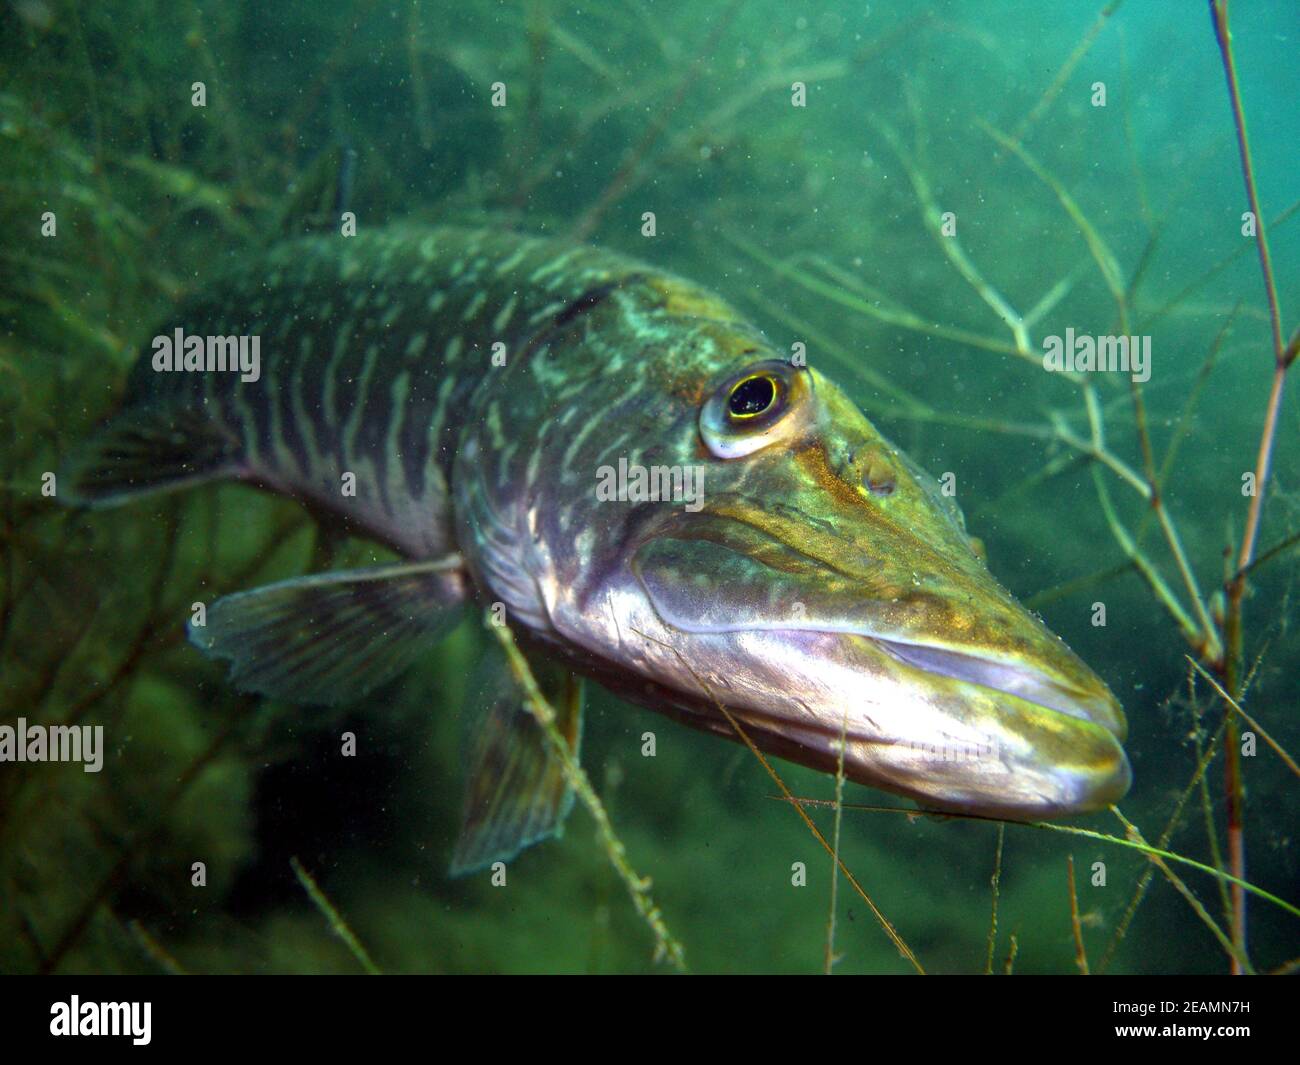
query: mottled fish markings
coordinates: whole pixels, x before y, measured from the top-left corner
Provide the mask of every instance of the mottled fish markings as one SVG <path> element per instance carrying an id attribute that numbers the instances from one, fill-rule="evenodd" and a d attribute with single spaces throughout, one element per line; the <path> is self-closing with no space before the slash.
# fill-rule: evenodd
<path id="1" fill-rule="evenodd" d="M 967 537 L 960 514 L 926 474 L 884 439 L 828 377 L 789 361 L 721 299 L 687 281 L 611 252 L 495 231 L 406 227 L 347 239 L 324 235 L 285 242 L 208 286 L 172 316 L 190 334 L 263 333 L 261 381 L 245 384 L 236 374 L 155 372 L 146 353 L 131 373 L 127 403 L 69 473 L 77 501 L 100 505 L 217 478 L 238 479 L 301 499 L 397 549 L 407 562 L 300 578 L 218 600 L 192 642 L 230 663 L 233 684 L 286 699 L 323 702 L 353 699 L 398 673 L 452 624 L 465 600 L 504 604 L 578 749 L 582 675 L 699 728 L 736 739 L 717 698 L 763 750 L 830 770 L 843 727 L 847 775 L 939 808 L 1038 818 L 1106 806 L 1128 787 L 1122 712 L 1103 682 L 991 577 Z M 464 819 L 452 867 L 474 869 L 558 831 L 571 799 L 514 687 L 493 679 L 475 730 Z M 698 514 L 671 500 L 604 502 L 595 490 L 598 469 L 622 461 L 643 468 L 701 469 L 705 486 Z M 346 473 L 356 475 L 355 498 L 340 491 Z"/>

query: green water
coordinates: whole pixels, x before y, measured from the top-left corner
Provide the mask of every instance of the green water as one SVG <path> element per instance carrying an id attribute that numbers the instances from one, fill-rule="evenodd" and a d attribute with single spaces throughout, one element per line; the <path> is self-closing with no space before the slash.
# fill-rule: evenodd
<path id="1" fill-rule="evenodd" d="M 1046 336 L 1130 334 L 1152 338 L 1142 409 L 1169 521 L 1208 614 L 1242 538 L 1274 361 L 1270 321 L 1223 66 L 1203 3 L 708 3 L 96 3 L 8 0 L 0 17 L 0 719 L 104 725 L 105 771 L 0 763 L 0 971 L 354 972 L 361 966 L 292 871 L 296 856 L 382 971 L 659 971 L 650 937 L 580 808 L 563 836 L 511 862 L 507 883 L 445 877 L 461 793 L 458 714 L 483 636 L 468 624 L 411 674 L 353 707 L 310 710 L 238 696 L 182 636 L 191 603 L 319 565 L 313 522 L 294 504 L 232 485 L 88 515 L 61 510 L 41 482 L 113 406 L 133 356 L 178 295 L 272 238 L 314 158 L 343 143 L 358 153 L 349 202 L 363 228 L 412 218 L 584 237 L 705 283 L 846 387 L 876 424 L 934 474 L 951 473 L 971 532 L 985 541 L 992 570 L 1106 679 L 1127 710 L 1135 783 L 1121 810 L 1154 843 L 1173 821 L 1167 849 L 1210 866 L 1226 848 L 1222 702 L 1186 661 L 1193 648 L 1152 582 L 1197 626 L 1195 601 L 1164 532 L 1132 482 L 1146 483 L 1138 415 L 1124 374 L 1090 375 L 1107 451 L 1093 454 L 1083 388 L 1036 365 Z M 832 862 L 750 752 L 593 692 L 582 762 L 693 971 L 821 971 L 827 946 Z M 1074 857 L 1080 933 L 1091 965 L 1117 972 L 1224 972 L 1229 958 L 1204 920 L 1143 854 L 1099 840 L 1007 825 L 1002 849 L 992 966 L 1023 972 L 1076 971 L 1066 859 Z M 928 972 L 982 972 L 987 964 L 999 826 L 852 809 L 842 811 L 841 858 Z M 1233 6 L 1234 52 L 1285 339 L 1296 328 L 1300 8 L 1279 0 Z M 1299 552 L 1284 549 L 1257 568 L 1244 607 L 1244 708 L 1284 751 L 1299 752 L 1300 638 L 1292 624 Z M 1300 902 L 1296 844 L 1300 782 L 1261 735 L 1244 765 L 1246 878 L 1285 900 Z M 1282 401 L 1257 557 L 1300 531 L 1300 429 L 1293 392 Z M 862 898 L 840 877 L 833 931 L 838 973 L 910 970 Z M 1247 905 L 1249 961 L 1266 971 L 1300 955 L 1300 919 L 1255 896 Z M 1226 931 L 1225 897 L 1212 875 L 1175 863 L 1180 883 Z M 831 799 L 834 779 L 774 761 L 793 794 Z M 1099 814 L 1068 823 L 1123 837 L 1119 820 Z M 846 804 L 905 805 L 850 783 Z M 383 557 L 354 541 L 335 565 Z M 1134 538 L 1149 579 L 1128 557 L 1115 528 Z M 1202 750 L 1214 756 L 1181 809 Z M 357 734 L 357 757 L 339 757 L 342 732 Z M 1154 874 L 1130 921 L 1125 916 L 1146 873 Z M 810 811 L 829 837 L 833 811 Z"/>

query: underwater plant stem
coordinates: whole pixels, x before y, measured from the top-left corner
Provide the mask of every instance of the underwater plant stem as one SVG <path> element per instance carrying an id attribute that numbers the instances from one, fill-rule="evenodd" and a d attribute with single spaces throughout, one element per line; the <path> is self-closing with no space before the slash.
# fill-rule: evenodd
<path id="1" fill-rule="evenodd" d="M 782 793 L 783 798 L 791 804 L 824 850 L 833 857 L 839 869 L 870 910 L 900 953 L 909 961 L 919 974 L 925 975 L 925 970 L 891 923 L 866 892 L 803 808 L 803 803 L 825 805 L 829 800 L 806 800 L 795 797 L 768 760 L 712 690 L 677 649 L 638 630 L 631 629 L 639 635 L 673 652 L 732 727 L 741 741 L 754 755 Z M 845 808 L 845 804 L 838 802 L 840 808 Z"/>
<path id="2" fill-rule="evenodd" d="M 1216 628 L 1210 616 L 1178 534 L 1160 495 L 1154 480 L 1151 485 L 1153 496 L 1152 506 L 1190 598 L 1196 610 L 1200 626 L 1200 641 L 1193 645 L 1211 660 L 1221 654 L 1220 639 Z"/>
<path id="3" fill-rule="evenodd" d="M 976 125 L 998 144 L 1010 151 L 1043 183 L 1053 192 L 1062 208 L 1074 223 L 1084 241 L 1105 285 L 1119 306 L 1123 308 L 1124 286 L 1116 257 L 1061 181 L 1021 145 L 1015 142 L 1003 132 L 982 119 L 976 119 Z"/>
<path id="4" fill-rule="evenodd" d="M 842 287 L 811 276 L 785 261 L 779 260 L 734 231 L 724 230 L 722 236 L 741 251 L 780 277 L 834 303 L 881 322 L 926 335 L 948 339 L 979 349 L 1025 358 L 1041 368 L 1041 358 L 1020 350 L 1012 343 L 962 328 L 947 326 L 927 319 L 891 299 L 886 307 L 879 305 L 881 297 L 864 298 Z M 1079 375 L 1063 371 L 1060 376 L 1073 380 Z"/>
<path id="5" fill-rule="evenodd" d="M 1005 836 L 1005 824 L 999 823 L 994 868 L 991 880 L 991 906 L 990 923 L 987 942 L 986 975 L 992 975 L 998 925 L 998 910 L 1000 895 L 1000 883 Z"/>
<path id="6" fill-rule="evenodd" d="M 206 747 L 182 772 L 160 804 L 158 819 L 152 824 L 138 830 L 126 839 L 117 858 L 61 934 L 52 950 L 42 962 L 38 971 L 42 974 L 54 973 L 62 961 L 83 937 L 98 910 L 112 895 L 115 888 L 138 856 L 140 849 L 165 833 L 167 826 L 165 815 L 171 812 L 190 787 L 216 759 L 248 715 L 242 713 L 233 715 L 213 737 Z M 245 709 L 256 704 L 254 699 L 245 699 L 242 703 Z"/>
<path id="7" fill-rule="evenodd" d="M 1140 475 L 1103 445 L 1088 442 L 1081 439 L 1062 423 L 1057 423 L 1055 427 L 1055 435 L 1063 443 L 1089 458 L 1111 469 L 1119 478 L 1132 487 L 1145 499 L 1149 499 L 1149 487 Z"/>
<path id="8" fill-rule="evenodd" d="M 1009 947 L 1008 952 L 1004 961 L 1003 973 L 1008 976 L 1012 975 L 1016 958 L 1018 954 L 1018 938 L 1013 932 L 1009 938 Z"/>
<path id="9" fill-rule="evenodd" d="M 1300 907 L 1248 881 L 1239 881 L 1231 874 L 1196 860 L 1150 844 L 1143 839 L 1130 839 L 1072 825 L 1041 821 L 1010 821 L 993 817 L 937 810 L 845 803 L 846 810 L 891 814 L 914 818 L 922 814 L 944 819 L 982 821 L 1074 835 L 1138 851 L 1147 855 L 1182 864 L 1230 884 L 1239 883 L 1247 891 L 1300 919 Z M 799 806 L 832 806 L 832 800 L 789 795 L 771 796 L 776 801 L 787 801 Z"/>
<path id="10" fill-rule="evenodd" d="M 1112 0 L 1099 13 L 1094 22 L 1059 69 L 1053 80 L 1030 111 L 1017 125 L 1010 136 L 1017 146 L 1047 110 L 1062 90 L 1078 65 L 1086 55 L 1110 18 L 1122 4 L 1124 0 Z"/>
<path id="11" fill-rule="evenodd" d="M 1135 543 L 1115 512 L 1108 490 L 1099 470 L 1094 467 L 1093 473 L 1098 499 L 1108 524 L 1121 547 L 1145 580 L 1155 596 L 1166 608 L 1190 644 L 1199 651 L 1202 647 L 1200 631 L 1156 570 Z"/>
<path id="12" fill-rule="evenodd" d="M 1219 942 L 1232 961 L 1234 972 L 1254 973 L 1253 968 L 1243 949 L 1223 932 L 1182 879 L 1172 871 L 1154 847 L 1147 856 L 1185 900 Z M 1111 807 L 1117 818 L 1125 825 L 1128 836 L 1138 844 L 1146 844 L 1139 830 L 1121 814 L 1117 807 Z"/>
<path id="13" fill-rule="evenodd" d="M 144 952 L 168 975 L 189 975 L 185 969 L 143 926 L 139 920 L 133 919 L 125 922 L 126 929 Z"/>
<path id="14" fill-rule="evenodd" d="M 1082 975 L 1089 975 L 1089 966 L 1082 936 L 1082 925 L 1079 912 L 1075 877 L 1074 860 L 1072 854 L 1067 856 L 1067 879 L 1072 931 L 1075 946 L 1076 958 L 1076 963 Z"/>
<path id="15" fill-rule="evenodd" d="M 1198 769 L 1192 780 L 1199 790 L 1203 822 L 1211 859 L 1216 868 L 1224 869 L 1224 860 L 1215 818 L 1215 806 L 1206 772 L 1210 760 L 1221 745 L 1228 723 L 1226 715 L 1221 719 L 1219 727 L 1206 746 L 1202 742 L 1202 716 L 1196 701 L 1194 670 L 1189 672 L 1188 682 L 1189 692 L 1189 702 L 1196 714 L 1194 732 L 1197 753 Z M 1228 885 L 1220 880 L 1218 884 L 1222 912 L 1226 914 L 1231 911 L 1231 900 Z M 1162 838 L 1162 846 L 1167 844 L 1168 840 Z"/>
<path id="16" fill-rule="evenodd" d="M 1247 576 L 1255 569 L 1300 544 L 1300 531 L 1285 538 L 1266 551 L 1256 557 L 1245 569 L 1240 571 L 1240 575 Z"/>
<path id="17" fill-rule="evenodd" d="M 1182 819 L 1183 813 L 1194 792 L 1199 791 L 1202 798 L 1208 839 L 1214 868 L 1222 872 L 1223 863 L 1210 807 L 1206 771 L 1218 749 L 1226 725 L 1224 721 L 1206 747 L 1197 742 L 1197 767 L 1174 807 L 1157 843 L 1158 848 L 1167 849 Z M 1129 903 L 1118 923 L 1097 969 L 1098 973 L 1105 972 L 1127 934 L 1130 925 L 1147 892 L 1155 871 L 1154 866 L 1148 866 L 1139 879 Z M 1228 912 L 1228 889 L 1224 880 L 1218 877 L 1217 882 L 1225 913 Z M 1192 684 L 1192 677 L 1189 670 L 1189 689 Z"/>
<path id="18" fill-rule="evenodd" d="M 597 826 L 597 832 L 611 864 L 627 887 L 635 908 L 652 932 L 656 942 L 655 959 L 666 958 L 681 972 L 686 970 L 683 948 L 670 932 L 650 893 L 651 879 L 638 876 L 628 860 L 625 847 L 614 831 L 606 811 L 585 772 L 574 758 L 567 743 L 556 725 L 556 714 L 542 692 L 508 625 L 494 623 L 489 612 L 486 623 L 500 641 L 515 679 L 525 693 L 525 706 L 542 729 L 551 753 L 557 759 L 567 783 L 587 809 Z"/>
<path id="19" fill-rule="evenodd" d="M 673 95 L 648 126 L 641 140 L 627 152 L 623 162 L 601 195 L 580 219 L 572 235 L 577 242 L 585 241 L 596 228 L 610 207 L 620 199 L 633 182 L 646 157 L 666 130 L 670 121 L 691 89 L 697 85 L 699 69 L 714 56 L 720 39 L 741 7 L 740 0 L 732 0 L 718 18 L 712 31 L 691 64 L 685 69 Z"/>
<path id="20" fill-rule="evenodd" d="M 1228 721 L 1225 751 L 1225 786 L 1227 798 L 1227 850 L 1229 866 L 1235 879 L 1230 891 L 1232 905 L 1231 918 L 1232 941 L 1235 948 L 1244 951 L 1246 939 L 1245 894 L 1237 880 L 1243 879 L 1245 870 L 1244 831 L 1243 822 L 1244 791 L 1239 754 L 1240 729 L 1236 719 Z M 1241 974 L 1244 970 L 1234 957 L 1232 971 L 1235 976 Z"/>
<path id="21" fill-rule="evenodd" d="M 1023 358 L 1035 359 L 1030 350 L 1031 345 L 1024 318 L 991 283 L 987 281 L 960 244 L 955 234 L 949 235 L 943 231 L 942 214 L 924 175 L 905 150 L 895 132 L 887 124 L 877 122 L 876 127 L 889 142 L 905 171 L 921 209 L 923 221 L 928 231 L 944 255 L 967 283 L 1012 333 L 1016 352 Z"/>
<path id="22" fill-rule="evenodd" d="M 1210 0 L 1213 24 L 1223 63 L 1249 205 L 1255 220 L 1256 241 L 1267 295 L 1275 352 L 1278 362 L 1282 362 L 1284 350 L 1280 310 L 1263 216 L 1260 210 L 1245 116 L 1240 94 L 1233 53 L 1228 11 L 1228 0 Z"/>
<path id="23" fill-rule="evenodd" d="M 551 16 L 548 0 L 529 0 L 526 6 L 524 32 L 527 46 L 528 60 L 525 107 L 525 119 L 522 131 L 523 144 L 518 154 L 520 172 L 513 181 L 521 190 L 524 184 L 523 160 L 538 158 L 538 141 L 542 124 L 542 111 L 543 91 L 550 34 Z M 515 206 L 521 209 L 527 205 L 527 199 L 516 195 Z"/>
<path id="24" fill-rule="evenodd" d="M 419 45 L 422 34 L 420 5 L 419 0 L 414 0 L 410 5 L 407 34 L 407 56 L 414 114 L 413 119 L 420 145 L 426 151 L 432 149 L 436 138 L 426 79 Z"/>
<path id="25" fill-rule="evenodd" d="M 333 931 L 340 939 L 368 975 L 380 975 L 381 971 L 375 963 L 360 941 L 310 873 L 304 868 L 297 857 L 293 855 L 290 859 L 290 864 L 296 877 L 313 903 L 326 919 Z"/>
<path id="26" fill-rule="evenodd" d="M 1161 465 L 1155 488 L 1160 491 L 1168 482 L 1181 448 L 1191 431 L 1193 417 L 1218 358 L 1222 345 L 1240 310 L 1239 300 L 1218 331 L 1202 363 L 1194 385 L 1187 394 L 1174 431 L 1168 443 Z M 1136 533 L 1135 540 L 1141 544 L 1150 514 L 1144 514 Z"/>
<path id="27" fill-rule="evenodd" d="M 1234 697 L 1240 694 L 1239 666 L 1243 638 L 1242 615 L 1246 586 L 1245 572 L 1253 559 L 1269 473 L 1286 373 L 1294 357 L 1288 355 L 1288 346 L 1284 344 L 1280 310 L 1265 223 L 1260 209 L 1247 128 L 1233 52 L 1227 0 L 1210 0 L 1211 18 L 1224 69 L 1247 198 L 1255 224 L 1255 237 L 1266 294 L 1273 342 L 1275 368 L 1255 468 L 1255 491 L 1250 503 L 1235 574 L 1228 587 L 1226 620 L 1227 650 L 1218 672 L 1227 680 L 1226 688 Z M 1244 818 L 1244 785 L 1241 769 L 1239 722 L 1234 718 L 1229 721 L 1226 750 L 1227 831 L 1229 860 L 1234 876 L 1243 880 L 1245 867 Z M 1232 941 L 1244 954 L 1246 938 L 1245 893 L 1235 884 L 1232 893 Z"/>
<path id="28" fill-rule="evenodd" d="M 1155 459 L 1149 431 L 1147 414 L 1141 384 L 1130 376 L 1129 381 L 1130 393 L 1134 412 L 1135 424 L 1151 494 L 1152 507 L 1163 509 L 1160 494 Z M 1129 324 L 1127 312 L 1123 311 L 1120 331 L 1122 335 L 1128 335 Z"/>
<path id="29" fill-rule="evenodd" d="M 1258 733 L 1282 760 L 1295 776 L 1300 776 L 1300 767 L 1295 760 L 1258 722 L 1241 707 L 1236 699 L 1229 695 L 1219 683 L 1196 661 L 1188 657 L 1188 661 L 1214 688 L 1225 701 L 1254 731 Z"/>
<path id="30" fill-rule="evenodd" d="M 1102 432 L 1102 421 L 1095 390 L 1090 383 L 1083 383 L 1083 395 L 1092 431 L 1091 448 L 1076 439 L 1060 424 L 1056 428 L 1064 441 L 1089 452 L 1112 469 L 1135 488 L 1154 511 L 1198 619 L 1200 630 L 1184 625 L 1185 614 L 1161 580 L 1157 590 L 1183 626 L 1192 647 L 1212 661 L 1221 656 L 1218 631 L 1211 619 L 1171 518 L 1162 500 L 1141 390 L 1137 382 L 1131 382 L 1133 405 L 1145 471 L 1145 478 L 1120 461 L 1106 446 Z M 1012 138 L 982 120 L 976 123 L 995 141 L 1015 154 L 1029 170 L 1053 191 L 1063 209 L 1075 224 L 1085 242 L 1101 276 L 1116 303 L 1122 334 L 1130 331 L 1126 294 L 1116 257 L 1062 183 Z M 1141 556 L 1127 546 L 1133 542 L 1125 533 L 1121 540 L 1131 557 L 1137 562 Z M 1151 582 L 1154 572 L 1147 567 L 1142 572 Z M 1117 528 L 1117 520 L 1111 520 L 1112 529 Z"/>
<path id="31" fill-rule="evenodd" d="M 1116 539 L 1160 600 L 1169 610 L 1192 647 L 1213 662 L 1221 656 L 1220 639 L 1182 545 L 1181 540 L 1162 501 L 1159 488 L 1160 483 L 1149 446 L 1144 448 L 1147 473 L 1145 479 L 1113 455 L 1105 443 L 1102 416 L 1095 389 L 1089 383 L 1082 389 L 1092 435 L 1088 443 L 1078 439 L 1058 420 L 1055 430 L 1060 439 L 1111 468 L 1146 500 L 1156 516 L 1185 587 L 1192 601 L 1197 617 L 1194 622 L 1122 524 L 1111 503 L 1104 483 L 1094 467 L 1094 480 L 1100 503 Z"/>
<path id="32" fill-rule="evenodd" d="M 1136 382 L 1131 382 L 1133 405 L 1146 476 L 1142 477 L 1111 454 L 1102 437 L 1100 416 L 1095 391 L 1090 383 L 1083 384 L 1084 397 L 1092 430 L 1091 454 L 1114 470 L 1144 497 L 1155 514 L 1197 616 L 1199 631 L 1185 623 L 1186 615 L 1162 581 L 1156 580 L 1154 570 L 1145 565 L 1127 533 L 1120 537 L 1122 543 L 1182 626 L 1191 645 L 1211 662 L 1223 657 L 1217 628 L 1212 621 L 1172 520 L 1162 500 L 1141 390 Z M 1052 189 L 1061 205 L 1075 224 L 1088 247 L 1100 274 L 1116 303 L 1122 332 L 1127 335 L 1129 328 L 1127 300 L 1116 257 L 1065 187 L 1015 140 L 983 121 L 977 123 L 994 140 L 1017 156 L 1031 172 Z M 1071 436 L 1063 426 L 1057 425 L 1058 432 L 1067 443 L 1082 448 L 1088 447 Z M 1110 523 L 1119 537 L 1117 518 Z"/>
<path id="33" fill-rule="evenodd" d="M 841 832 L 843 808 L 844 770 L 844 759 L 847 736 L 847 704 L 842 715 L 842 725 L 838 743 L 835 797 L 835 807 L 830 895 L 824 963 L 824 975 L 831 975 L 837 958 L 834 948 Z"/>
<path id="34" fill-rule="evenodd" d="M 1239 599 L 1244 591 L 1245 573 L 1252 562 L 1259 529 L 1266 486 L 1271 470 L 1271 461 L 1282 400 L 1288 364 L 1280 357 L 1274 371 L 1255 467 L 1255 491 L 1248 510 L 1246 528 L 1244 532 L 1233 585 L 1234 590 L 1240 587 L 1236 594 Z"/>

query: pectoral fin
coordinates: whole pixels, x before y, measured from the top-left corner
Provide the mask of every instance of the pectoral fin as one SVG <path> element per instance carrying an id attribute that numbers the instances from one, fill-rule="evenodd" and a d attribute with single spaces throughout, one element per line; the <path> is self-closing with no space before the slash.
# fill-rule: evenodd
<path id="1" fill-rule="evenodd" d="M 351 701 L 406 669 L 420 652 L 434 643 L 457 622 L 464 597 L 462 562 L 459 556 L 429 562 L 403 563 L 332 572 L 291 579 L 218 599 L 207 611 L 206 625 L 189 625 L 189 640 L 210 656 L 230 659 L 230 680 L 237 688 L 299 703 L 336 704 Z"/>
<path id="2" fill-rule="evenodd" d="M 525 705 L 523 693 L 509 673 L 503 657 L 494 649 L 479 673 L 479 708 L 467 722 L 466 762 L 467 773 L 460 833 L 450 866 L 451 876 L 462 875 L 499 861 L 507 861 L 532 844 L 561 833 L 564 820 L 572 806 L 573 795 L 539 725 Z M 576 760 L 579 753 L 583 699 L 581 678 L 534 657 L 529 661 L 540 687 L 557 714 L 556 725 Z"/>

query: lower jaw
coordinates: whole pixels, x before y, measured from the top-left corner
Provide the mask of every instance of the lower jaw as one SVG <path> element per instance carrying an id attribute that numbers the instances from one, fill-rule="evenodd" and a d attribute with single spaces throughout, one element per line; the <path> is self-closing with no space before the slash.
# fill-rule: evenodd
<path id="1" fill-rule="evenodd" d="M 1097 768 L 1081 765 L 1044 766 L 1028 764 L 1018 768 L 1003 761 L 992 745 L 950 744 L 942 746 L 923 742 L 875 741 L 850 734 L 842 772 L 850 781 L 915 801 L 922 808 L 940 813 L 1001 820 L 1036 821 L 1083 815 L 1102 810 L 1123 798 L 1132 779 L 1129 764 L 1118 741 L 1099 725 L 1091 739 L 1104 745 Z M 833 731 L 794 729 L 777 719 L 730 711 L 746 736 L 760 751 L 833 775 L 839 772 L 838 733 Z M 902 764 L 868 756 L 871 748 L 896 754 L 904 748 L 917 756 Z M 737 739 L 729 723 L 719 732 Z"/>

